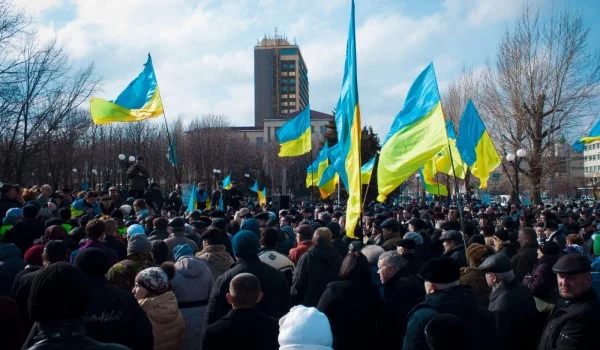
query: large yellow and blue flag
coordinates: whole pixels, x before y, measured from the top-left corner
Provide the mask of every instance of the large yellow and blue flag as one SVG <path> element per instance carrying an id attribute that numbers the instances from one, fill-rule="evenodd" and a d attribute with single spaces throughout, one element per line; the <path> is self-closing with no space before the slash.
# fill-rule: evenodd
<path id="1" fill-rule="evenodd" d="M 328 154 L 329 147 L 328 146 L 328 142 L 326 141 L 323 147 L 320 151 L 318 155 L 316 160 L 307 168 L 306 187 L 308 188 L 312 186 L 318 186 L 322 175 L 325 170 L 329 165 Z"/>
<path id="2" fill-rule="evenodd" d="M 276 134 L 281 147 L 279 154 L 279 157 L 299 156 L 305 154 L 311 150 L 312 143 L 310 117 L 310 105 L 306 105 L 308 106 L 294 118 L 288 121 L 282 125 Z"/>
<path id="3" fill-rule="evenodd" d="M 423 184 L 425 191 L 431 194 L 438 195 L 448 196 L 448 191 L 446 186 L 435 181 L 435 175 L 437 171 L 436 166 L 435 158 L 432 158 L 424 164 L 424 165 L 420 170 L 421 180 Z"/>
<path id="4" fill-rule="evenodd" d="M 321 177 L 318 185 L 319 189 L 322 199 L 325 199 L 335 192 L 336 186 L 339 181 L 339 176 L 334 165 L 332 164 L 326 168 Z"/>
<path id="5" fill-rule="evenodd" d="M 572 150 L 576 151 L 580 153 L 583 153 L 585 149 L 585 145 L 581 140 L 576 140 L 572 146 Z"/>
<path id="6" fill-rule="evenodd" d="M 231 182 L 231 173 L 230 173 L 224 178 L 223 183 L 223 189 L 229 190 L 232 187 Z"/>
<path id="7" fill-rule="evenodd" d="M 351 14 L 347 42 L 344 72 L 340 96 L 336 107 L 335 120 L 341 157 L 339 161 L 343 161 L 344 167 L 337 167 L 340 178 L 348 192 L 348 199 L 346 209 L 346 233 L 349 238 L 356 238 L 354 232 L 361 213 L 362 198 L 361 173 L 361 153 L 360 149 L 361 141 L 361 124 L 358 89 L 355 26 L 355 6 L 353 0 L 351 6 Z"/>
<path id="8" fill-rule="evenodd" d="M 385 140 L 379 155 L 377 183 L 379 192 L 378 201 L 382 202 L 386 200 L 387 195 L 418 170 L 428 161 L 433 158 L 448 145 L 440 95 L 433 65 L 432 62 L 422 71 L 409 89 L 403 108 L 396 117 Z"/>
<path id="9" fill-rule="evenodd" d="M 163 114 L 163 106 L 152 62 L 151 56 L 149 55 L 143 71 L 124 90 L 114 101 L 109 101 L 99 98 L 92 98 L 90 105 L 90 113 L 95 124 L 105 124 L 115 122 L 134 122 L 157 117 Z"/>
<path id="10" fill-rule="evenodd" d="M 259 191 L 259 184 L 258 180 L 255 180 L 254 184 L 250 187 L 250 190 L 256 193 L 260 192 Z"/>
<path id="11" fill-rule="evenodd" d="M 469 100 L 461 118 L 459 126 L 459 135 L 456 144 L 463 160 L 470 168 L 472 174 L 480 180 L 480 189 L 487 188 L 487 182 L 491 173 L 501 162 L 501 158 L 498 154 L 481 118 L 471 100 Z"/>
<path id="12" fill-rule="evenodd" d="M 373 157 L 373 158 L 366 163 L 361 167 L 361 181 L 362 185 L 368 185 L 370 182 L 373 169 L 376 160 L 376 156 Z"/>
<path id="13" fill-rule="evenodd" d="M 442 173 L 462 179 L 465 178 L 468 167 L 464 162 L 461 157 L 456 146 L 456 136 L 453 122 L 449 119 L 446 123 L 446 128 L 448 139 L 448 143 L 449 147 L 445 147 L 438 155 L 436 158 L 435 164 L 437 172 Z"/>
<path id="14" fill-rule="evenodd" d="M 579 140 L 579 142 L 585 144 L 593 142 L 598 141 L 600 140 L 600 118 L 594 125 L 589 133 L 584 137 Z"/>

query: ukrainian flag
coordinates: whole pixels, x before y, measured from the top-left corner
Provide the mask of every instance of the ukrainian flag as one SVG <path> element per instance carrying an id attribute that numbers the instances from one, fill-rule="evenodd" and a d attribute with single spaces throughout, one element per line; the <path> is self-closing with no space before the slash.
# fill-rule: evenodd
<path id="1" fill-rule="evenodd" d="M 276 134 L 281 147 L 278 157 L 300 156 L 310 151 L 312 143 L 311 135 L 310 112 L 310 105 L 307 105 L 307 107 L 293 119 L 283 124 Z"/>
<path id="2" fill-rule="evenodd" d="M 115 122 L 134 122 L 157 117 L 163 113 L 163 106 L 150 54 L 143 70 L 114 101 L 109 101 L 99 98 L 92 98 L 90 105 L 90 113 L 95 124 L 105 124 Z"/>
<path id="3" fill-rule="evenodd" d="M 320 178 L 318 186 L 322 199 L 325 199 L 335 192 L 336 185 L 339 183 L 339 176 L 336 169 L 335 165 L 331 163 L 324 171 Z M 330 150 L 336 147 L 334 145 Z"/>
<path id="4" fill-rule="evenodd" d="M 229 190 L 232 187 L 231 182 L 231 173 L 227 175 L 228 176 L 224 178 L 223 183 L 223 189 Z"/>
<path id="5" fill-rule="evenodd" d="M 424 165 L 420 170 L 421 180 L 423 184 L 425 191 L 431 194 L 438 195 L 448 196 L 448 191 L 446 186 L 440 184 L 435 181 L 435 175 L 437 171 L 435 163 L 435 158 L 432 158 L 424 164 Z"/>
<path id="6" fill-rule="evenodd" d="M 592 128 L 589 134 L 581 139 L 580 140 L 581 143 L 585 144 L 600 140 L 600 120 L 598 120 L 594 126 Z"/>
<path id="7" fill-rule="evenodd" d="M 585 145 L 581 140 L 577 140 L 572 146 L 572 148 L 575 152 L 576 151 L 580 153 L 583 153 L 585 149 Z"/>
<path id="8" fill-rule="evenodd" d="M 260 192 L 259 191 L 259 185 L 258 180 L 255 180 L 255 181 L 252 187 L 250 187 L 250 190 L 256 193 Z"/>
<path id="9" fill-rule="evenodd" d="M 501 163 L 501 159 L 497 152 L 491 139 L 473 103 L 469 100 L 460 121 L 459 128 L 459 136 L 456 142 L 457 147 L 463 160 L 470 168 L 472 174 L 480 180 L 480 189 L 487 188 L 487 181 L 492 171 Z"/>
<path id="10" fill-rule="evenodd" d="M 433 64 L 429 64 L 420 74 L 412 85 L 407 95 L 403 108 L 392 123 L 391 129 L 385 140 L 379 156 L 377 181 L 379 193 L 378 201 L 382 202 L 386 200 L 387 195 L 418 170 L 428 161 L 433 158 L 448 145 L 440 96 Z"/>
<path id="11" fill-rule="evenodd" d="M 444 148 L 440 154 L 438 154 L 435 164 L 437 171 L 442 173 L 462 179 L 465 178 L 468 166 L 464 163 L 456 146 L 456 134 L 455 134 L 453 122 L 450 120 L 446 122 L 446 129 L 448 137 L 448 141 L 449 147 Z"/>
<path id="12" fill-rule="evenodd" d="M 370 182 L 372 173 L 376 158 L 376 156 L 375 156 L 368 162 L 364 164 L 361 168 L 361 181 L 362 185 L 368 185 Z"/>
<path id="13" fill-rule="evenodd" d="M 196 199 L 197 189 L 196 184 L 192 185 L 192 190 L 189 199 L 187 209 L 189 212 L 193 211 L 197 209 L 197 203 Z"/>
<path id="14" fill-rule="evenodd" d="M 312 186 L 318 186 L 322 175 L 325 170 L 329 165 L 328 156 L 328 142 L 326 141 L 323 147 L 319 153 L 316 160 L 307 168 L 306 187 L 308 188 Z"/>
<path id="15" fill-rule="evenodd" d="M 266 205 L 267 203 L 266 199 L 267 195 L 267 191 L 265 186 L 263 189 L 263 190 L 257 192 L 258 196 L 259 204 L 262 205 Z"/>
<path id="16" fill-rule="evenodd" d="M 340 96 L 336 110 L 335 118 L 338 140 L 341 155 L 340 160 L 344 162 L 344 167 L 338 170 L 341 179 L 349 195 L 346 213 L 346 233 L 348 237 L 355 238 L 354 231 L 361 213 L 361 198 L 362 194 L 361 175 L 361 155 L 360 151 L 361 139 L 361 125 L 357 78 L 356 40 L 355 35 L 355 10 L 354 1 L 351 2 L 351 15 L 347 42 L 344 72 Z"/>

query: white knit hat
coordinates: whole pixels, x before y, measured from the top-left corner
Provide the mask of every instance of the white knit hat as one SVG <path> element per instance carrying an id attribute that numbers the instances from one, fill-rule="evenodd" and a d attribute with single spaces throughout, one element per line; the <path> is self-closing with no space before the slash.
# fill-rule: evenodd
<path id="1" fill-rule="evenodd" d="M 332 333 L 328 319 L 325 315 L 313 307 L 307 307 L 301 305 L 291 308 L 289 313 L 281 318 L 279 322 L 280 330 L 278 340 L 280 345 L 280 349 L 289 350 L 331 350 L 333 341 Z"/>

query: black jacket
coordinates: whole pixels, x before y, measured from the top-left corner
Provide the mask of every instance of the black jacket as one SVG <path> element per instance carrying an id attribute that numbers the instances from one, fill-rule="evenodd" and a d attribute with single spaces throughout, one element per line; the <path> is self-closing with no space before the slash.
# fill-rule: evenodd
<path id="1" fill-rule="evenodd" d="M 462 267 L 467 267 L 468 265 L 466 257 L 466 253 L 465 248 L 463 244 L 454 247 L 449 251 L 442 254 L 443 256 L 447 256 L 452 258 L 456 261 L 457 261 L 461 268 Z"/>
<path id="2" fill-rule="evenodd" d="M 402 269 L 388 281 L 384 285 L 384 307 L 381 316 L 380 322 L 379 337 L 381 341 L 381 348 L 398 348 L 404 336 L 408 321 L 408 314 L 412 308 L 422 301 L 425 295 L 424 283 L 406 269 Z"/>
<path id="3" fill-rule="evenodd" d="M 117 238 L 113 236 L 104 236 L 102 242 L 105 246 L 106 247 L 111 249 L 114 250 L 117 255 L 118 259 L 117 261 L 121 261 L 124 260 L 127 255 L 126 244 L 121 241 Z"/>
<path id="4" fill-rule="evenodd" d="M 536 242 L 532 244 L 526 245 L 520 248 L 517 252 L 511 259 L 513 269 L 515 276 L 515 280 L 521 282 L 526 275 L 532 273 L 535 263 L 537 259 L 537 252 L 538 246 Z"/>
<path id="5" fill-rule="evenodd" d="M 363 349 L 374 348 L 373 343 L 377 329 L 377 324 L 383 303 L 380 298 L 377 286 L 369 281 L 356 280 L 332 281 L 327 286 L 320 299 L 317 308 L 328 317 L 333 335 L 333 348 L 337 350 L 344 349 Z"/>
<path id="6" fill-rule="evenodd" d="M 511 244 L 506 244 L 496 253 L 504 255 L 509 259 L 511 259 L 516 255 L 517 251 Z"/>
<path id="7" fill-rule="evenodd" d="M 292 305 L 316 306 L 328 283 L 337 280 L 342 260 L 336 249 L 330 244 L 316 244 L 305 253 L 301 257 L 296 267 L 291 288 L 291 299 Z"/>
<path id="8" fill-rule="evenodd" d="M 535 348 L 540 333 L 539 322 L 539 316 L 534 299 L 529 290 L 520 283 L 515 280 L 510 283 L 501 283 L 492 289 L 488 310 L 494 314 L 498 333 L 503 349 L 512 350 L 517 350 L 521 349 L 526 350 Z"/>
<path id="9" fill-rule="evenodd" d="M 4 243 L 15 243 L 23 255 L 33 245 L 33 241 L 43 236 L 45 229 L 44 224 L 37 218 L 32 219 L 30 218 L 26 218 L 7 231 L 4 237 Z"/>
<path id="10" fill-rule="evenodd" d="M 289 287 L 287 282 L 283 273 L 259 260 L 258 256 L 253 256 L 237 261 L 236 265 L 217 278 L 213 287 L 206 311 L 204 324 L 208 325 L 213 323 L 228 313 L 231 308 L 230 304 L 226 301 L 226 295 L 229 291 L 229 284 L 234 277 L 241 273 L 250 273 L 256 276 L 261 282 L 261 289 L 264 295 L 263 299 L 257 304 L 257 308 L 270 317 L 279 318 L 284 315 L 289 311 Z"/>
<path id="11" fill-rule="evenodd" d="M 409 272 L 416 276 L 418 270 L 422 267 L 423 263 L 421 259 L 417 256 L 416 255 L 411 253 L 409 253 L 402 255 L 402 257 L 406 262 L 406 266 Z"/>
<path id="12" fill-rule="evenodd" d="M 348 254 L 349 248 L 348 250 L 348 245 L 346 245 L 342 239 L 332 239 L 331 243 L 337 251 L 342 258 L 342 259 Z"/>
<path id="13" fill-rule="evenodd" d="M 230 310 L 226 315 L 210 325 L 206 327 L 205 331 L 202 338 L 202 349 L 254 349 L 277 350 L 279 347 L 278 341 L 279 327 L 278 320 L 266 315 L 256 308 L 240 309 Z"/>
<path id="14" fill-rule="evenodd" d="M 469 332 L 471 343 L 464 350 L 473 350 L 485 348 L 486 350 L 499 349 L 499 341 L 496 330 L 494 319 L 492 314 L 481 306 L 474 291 L 470 288 L 465 286 L 456 286 L 445 290 L 426 295 L 425 301 L 421 303 L 411 310 L 408 316 L 408 324 L 402 350 L 417 350 L 428 349 L 425 339 L 425 335 L 424 331 L 425 327 L 432 318 L 439 314 L 451 314 L 456 316 L 463 321 Z"/>
<path id="15" fill-rule="evenodd" d="M 14 281 L 14 284 L 12 289 L 13 297 L 16 301 L 21 317 L 25 334 L 28 334 L 32 326 L 33 322 L 30 320 L 29 315 L 28 301 L 33 281 L 37 275 L 39 275 L 44 268 L 22 275 L 19 279 Z"/>
<path id="16" fill-rule="evenodd" d="M 6 197 L 5 197 L 0 194 L 0 220 L 4 218 L 6 216 L 6 212 L 10 209 L 15 208 L 19 208 L 23 205 L 22 204 L 16 200 L 11 200 Z"/>
<path id="17" fill-rule="evenodd" d="M 55 350 L 69 349 L 104 350 L 125 350 L 130 348 L 118 344 L 102 343 L 97 341 L 86 335 L 82 321 L 59 321 L 46 323 L 40 326 L 40 333 L 32 340 L 33 345 L 25 349 L 32 350 Z"/>
<path id="18" fill-rule="evenodd" d="M 553 349 L 568 350 L 589 350 L 598 348 L 598 344 L 597 327 L 600 322 L 600 301 L 592 288 L 579 297 L 568 301 L 562 298 L 552 311 L 544 330 L 540 342 L 538 346 L 538 350 L 549 350 Z"/>

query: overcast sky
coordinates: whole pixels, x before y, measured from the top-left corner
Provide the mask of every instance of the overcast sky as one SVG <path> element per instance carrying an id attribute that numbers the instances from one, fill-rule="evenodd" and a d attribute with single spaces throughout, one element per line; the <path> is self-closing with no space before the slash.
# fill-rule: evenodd
<path id="1" fill-rule="evenodd" d="M 95 63 L 97 72 L 103 79 L 103 87 L 97 96 L 113 100 L 141 70 L 149 51 L 152 56 L 166 112 L 169 118 L 213 113 L 226 114 L 233 125 L 252 125 L 254 120 L 253 47 L 265 34 L 273 34 L 275 26 L 291 43 L 295 39 L 305 59 L 309 73 L 311 108 L 329 113 L 337 102 L 342 76 L 351 0 L 256 0 L 252 1 L 134 0 L 13 0 L 32 16 L 35 26 L 43 40 L 56 36 L 64 45 L 76 65 Z M 501 37 L 507 26 L 513 22 L 524 1 L 515 0 L 356 0 L 356 20 L 359 92 L 363 125 L 372 125 L 383 140 L 393 119 L 401 108 L 408 88 L 420 70 L 433 60 L 442 91 L 450 80 L 457 77 L 464 66 L 477 67 L 484 65 L 487 59 L 493 60 Z M 531 6 L 547 12 L 554 8 L 581 9 L 591 30 L 590 47 L 600 48 L 600 0 L 529 0 Z"/>

